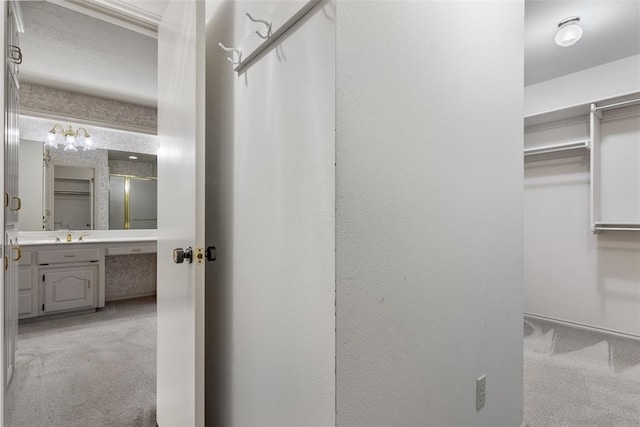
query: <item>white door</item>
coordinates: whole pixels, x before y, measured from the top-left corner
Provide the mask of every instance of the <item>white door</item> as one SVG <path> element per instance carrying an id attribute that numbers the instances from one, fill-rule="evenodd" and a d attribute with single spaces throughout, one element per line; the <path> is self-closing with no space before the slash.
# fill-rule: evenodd
<path id="1" fill-rule="evenodd" d="M 205 96 L 204 77 L 205 52 L 204 47 L 204 1 L 170 0 L 159 28 L 158 39 L 158 129 L 159 145 L 158 168 L 158 234 L 157 343 L 157 422 L 160 427 L 204 425 L 204 265 L 185 262 L 179 265 L 172 261 L 173 248 L 202 247 L 204 243 L 204 103 Z"/>

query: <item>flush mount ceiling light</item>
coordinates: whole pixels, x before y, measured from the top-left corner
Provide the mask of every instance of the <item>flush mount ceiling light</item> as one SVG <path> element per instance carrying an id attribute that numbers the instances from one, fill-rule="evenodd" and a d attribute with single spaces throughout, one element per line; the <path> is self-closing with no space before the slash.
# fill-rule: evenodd
<path id="1" fill-rule="evenodd" d="M 57 149 L 59 146 L 63 146 L 65 151 L 78 151 L 78 148 L 82 148 L 86 151 L 94 150 L 93 143 L 89 134 L 84 128 L 79 128 L 74 132 L 70 124 L 66 130 L 61 124 L 55 124 L 49 132 L 45 143 L 45 147 Z"/>
<path id="2" fill-rule="evenodd" d="M 573 45 L 582 37 L 583 31 L 582 27 L 577 24 L 581 21 L 579 17 L 571 17 L 563 20 L 558 24 L 558 29 L 557 33 L 555 37 L 555 43 L 562 47 L 568 47 Z"/>

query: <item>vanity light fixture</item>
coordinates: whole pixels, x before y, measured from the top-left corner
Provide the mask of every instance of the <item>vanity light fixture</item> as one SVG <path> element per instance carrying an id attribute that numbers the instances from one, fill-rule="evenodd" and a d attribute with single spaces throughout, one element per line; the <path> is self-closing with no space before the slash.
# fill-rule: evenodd
<path id="1" fill-rule="evenodd" d="M 48 133 L 47 140 L 45 143 L 45 147 L 56 149 L 60 146 L 63 146 L 65 151 L 78 151 L 78 148 L 82 148 L 85 151 L 90 151 L 95 149 L 93 142 L 89 134 L 85 128 L 80 127 L 75 132 L 70 124 L 66 130 L 61 124 L 55 124 Z"/>
<path id="2" fill-rule="evenodd" d="M 555 43 L 559 46 L 564 47 L 568 47 L 574 45 L 581 38 L 583 34 L 583 28 L 579 25 L 580 19 L 579 17 L 570 17 L 562 20 L 558 25 L 558 30 L 555 37 Z"/>

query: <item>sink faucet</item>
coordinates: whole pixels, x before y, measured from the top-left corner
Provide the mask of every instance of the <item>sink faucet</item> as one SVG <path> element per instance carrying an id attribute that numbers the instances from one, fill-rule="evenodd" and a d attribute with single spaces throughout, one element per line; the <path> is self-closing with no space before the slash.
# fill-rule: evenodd
<path id="1" fill-rule="evenodd" d="M 89 233 L 81 233 L 79 237 L 78 236 L 78 241 L 83 241 L 83 237 L 88 236 L 89 236 Z"/>

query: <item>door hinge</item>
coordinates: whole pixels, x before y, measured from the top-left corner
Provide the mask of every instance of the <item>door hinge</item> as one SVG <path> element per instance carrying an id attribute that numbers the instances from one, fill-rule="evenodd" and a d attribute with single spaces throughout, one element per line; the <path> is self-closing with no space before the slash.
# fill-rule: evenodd
<path id="1" fill-rule="evenodd" d="M 46 310 L 45 309 L 45 304 L 42 304 L 42 311 Z"/>
<path id="2" fill-rule="evenodd" d="M 44 283 L 45 281 L 45 276 L 43 273 L 42 280 Z"/>

